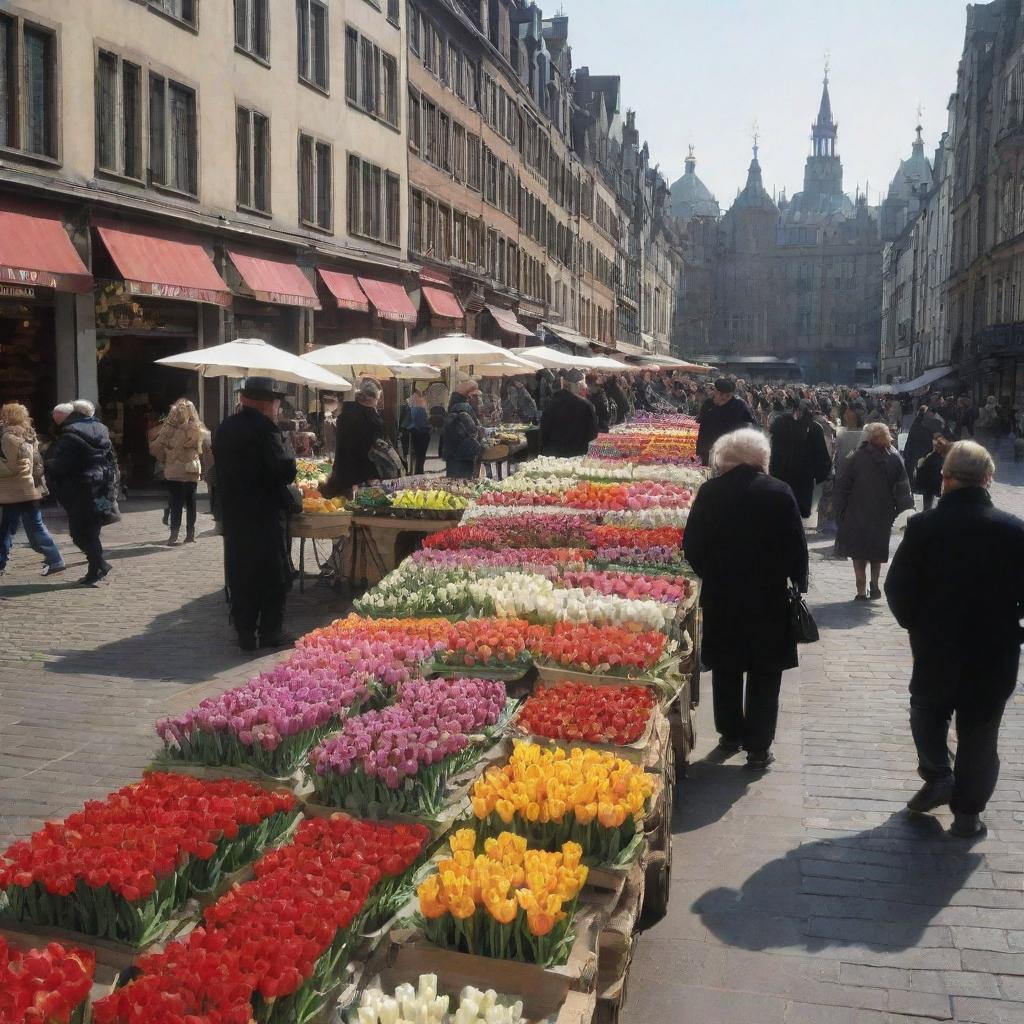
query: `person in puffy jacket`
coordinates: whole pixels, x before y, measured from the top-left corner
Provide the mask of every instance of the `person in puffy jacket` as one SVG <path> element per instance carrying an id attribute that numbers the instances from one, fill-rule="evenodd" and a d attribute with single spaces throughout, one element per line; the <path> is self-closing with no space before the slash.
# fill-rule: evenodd
<path id="1" fill-rule="evenodd" d="M 169 516 L 170 534 L 167 545 L 178 545 L 183 511 L 186 519 L 186 544 L 195 542 L 197 485 L 202 475 L 202 460 L 204 453 L 210 451 L 211 437 L 201 420 L 194 404 L 185 397 L 174 403 L 150 447 L 151 453 L 161 463 L 169 494 Z"/>
<path id="2" fill-rule="evenodd" d="M 77 582 L 92 587 L 108 575 L 112 567 L 104 558 L 100 532 L 103 523 L 97 502 L 116 492 L 117 469 L 115 457 L 107 428 L 95 418 L 95 407 L 87 400 L 78 400 L 73 403 L 57 405 L 53 413 L 54 421 L 61 431 L 45 463 L 45 479 L 50 491 L 67 511 L 71 539 L 86 557 L 88 565 L 87 575 Z"/>
<path id="3" fill-rule="evenodd" d="M 479 471 L 479 460 L 483 450 L 481 424 L 470 399 L 479 391 L 479 384 L 470 378 L 461 382 L 452 393 L 444 423 L 442 438 L 443 451 L 446 462 L 446 474 L 449 479 L 475 478 Z"/>
<path id="4" fill-rule="evenodd" d="M 9 403 L 0 407 L 0 521 L 0 577 L 4 574 L 19 524 L 23 525 L 31 547 L 44 557 L 43 577 L 63 572 L 66 566 L 57 546 L 42 520 L 39 503 L 47 493 L 38 441 L 28 409 L 19 403 Z"/>

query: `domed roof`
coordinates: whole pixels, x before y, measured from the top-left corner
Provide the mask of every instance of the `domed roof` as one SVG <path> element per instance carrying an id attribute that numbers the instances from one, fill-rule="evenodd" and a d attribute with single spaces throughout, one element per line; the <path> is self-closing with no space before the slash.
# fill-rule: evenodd
<path id="1" fill-rule="evenodd" d="M 913 144 L 911 157 L 901 161 L 898 170 L 889 187 L 888 196 L 892 198 L 907 199 L 913 198 L 916 189 L 922 185 L 932 185 L 932 170 L 930 161 L 924 154 L 924 144 L 921 135 L 922 129 L 920 125 L 916 129 L 917 137 Z"/>
<path id="2" fill-rule="evenodd" d="M 693 154 L 693 146 L 685 162 L 685 174 L 671 186 L 672 212 L 675 217 L 685 220 L 698 216 L 718 217 L 720 213 L 719 205 L 714 196 L 695 173 L 696 160 Z"/>

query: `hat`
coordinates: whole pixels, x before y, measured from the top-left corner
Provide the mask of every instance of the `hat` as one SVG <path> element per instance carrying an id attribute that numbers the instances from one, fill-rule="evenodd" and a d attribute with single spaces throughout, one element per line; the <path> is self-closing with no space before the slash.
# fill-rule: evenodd
<path id="1" fill-rule="evenodd" d="M 270 377 L 260 376 L 250 376 L 245 379 L 241 393 L 243 397 L 267 401 L 286 398 L 287 393 L 277 381 Z"/>
<path id="2" fill-rule="evenodd" d="M 735 392 L 735 384 L 727 378 L 719 378 L 714 381 L 714 389 L 719 392 L 725 394 L 731 394 Z"/>

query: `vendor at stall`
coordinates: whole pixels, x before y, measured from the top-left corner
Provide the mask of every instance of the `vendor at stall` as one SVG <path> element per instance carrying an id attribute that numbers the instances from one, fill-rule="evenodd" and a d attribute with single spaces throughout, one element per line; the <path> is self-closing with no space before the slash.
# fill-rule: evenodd
<path id="1" fill-rule="evenodd" d="M 559 391 L 554 394 L 541 418 L 542 450 L 545 455 L 564 457 L 585 455 L 590 443 L 598 435 L 598 417 L 593 404 L 581 396 L 582 387 L 581 382 L 564 377 Z"/>
<path id="2" fill-rule="evenodd" d="M 359 380 L 354 401 L 343 405 L 337 428 L 337 440 L 332 474 L 320 492 L 326 497 L 339 496 L 350 497 L 354 486 L 366 484 L 380 475 L 369 455 L 371 447 L 385 435 L 384 422 L 378 409 L 381 393 L 380 385 L 370 377 Z"/>

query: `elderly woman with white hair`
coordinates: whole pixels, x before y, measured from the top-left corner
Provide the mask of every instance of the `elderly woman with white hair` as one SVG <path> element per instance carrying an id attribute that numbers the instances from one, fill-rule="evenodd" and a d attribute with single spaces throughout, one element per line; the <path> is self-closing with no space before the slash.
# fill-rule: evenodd
<path id="1" fill-rule="evenodd" d="M 803 593 L 807 589 L 808 553 L 800 512 L 790 486 L 768 475 L 770 444 L 759 430 L 744 428 L 726 434 L 716 441 L 710 453 L 715 476 L 700 488 L 689 514 L 684 541 L 685 555 L 702 582 L 701 601 L 703 612 L 702 661 L 711 670 L 715 726 L 720 735 L 719 751 L 726 755 L 745 749 L 749 769 L 764 770 L 774 759 L 771 749 L 775 734 L 782 672 L 798 665 L 796 641 L 790 630 L 788 588 L 792 580 Z"/>
<path id="2" fill-rule="evenodd" d="M 879 582 L 881 565 L 889 561 L 889 547 L 893 524 L 899 513 L 915 507 L 908 477 L 902 458 L 894 448 L 888 425 L 874 421 L 864 427 L 861 444 L 843 463 L 834 487 L 833 504 L 838 527 L 835 548 L 836 556 L 853 560 L 857 601 L 881 598 Z M 867 589 L 867 568 L 870 563 L 870 590 Z"/>
<path id="3" fill-rule="evenodd" d="M 378 408 L 382 391 L 378 381 L 365 376 L 357 384 L 354 401 L 344 403 L 337 425 L 337 438 L 334 464 L 331 478 L 321 491 L 327 496 L 340 495 L 350 499 L 354 487 L 366 484 L 380 475 L 369 455 L 370 450 L 378 439 L 384 438 L 385 432 L 384 422 Z"/>

